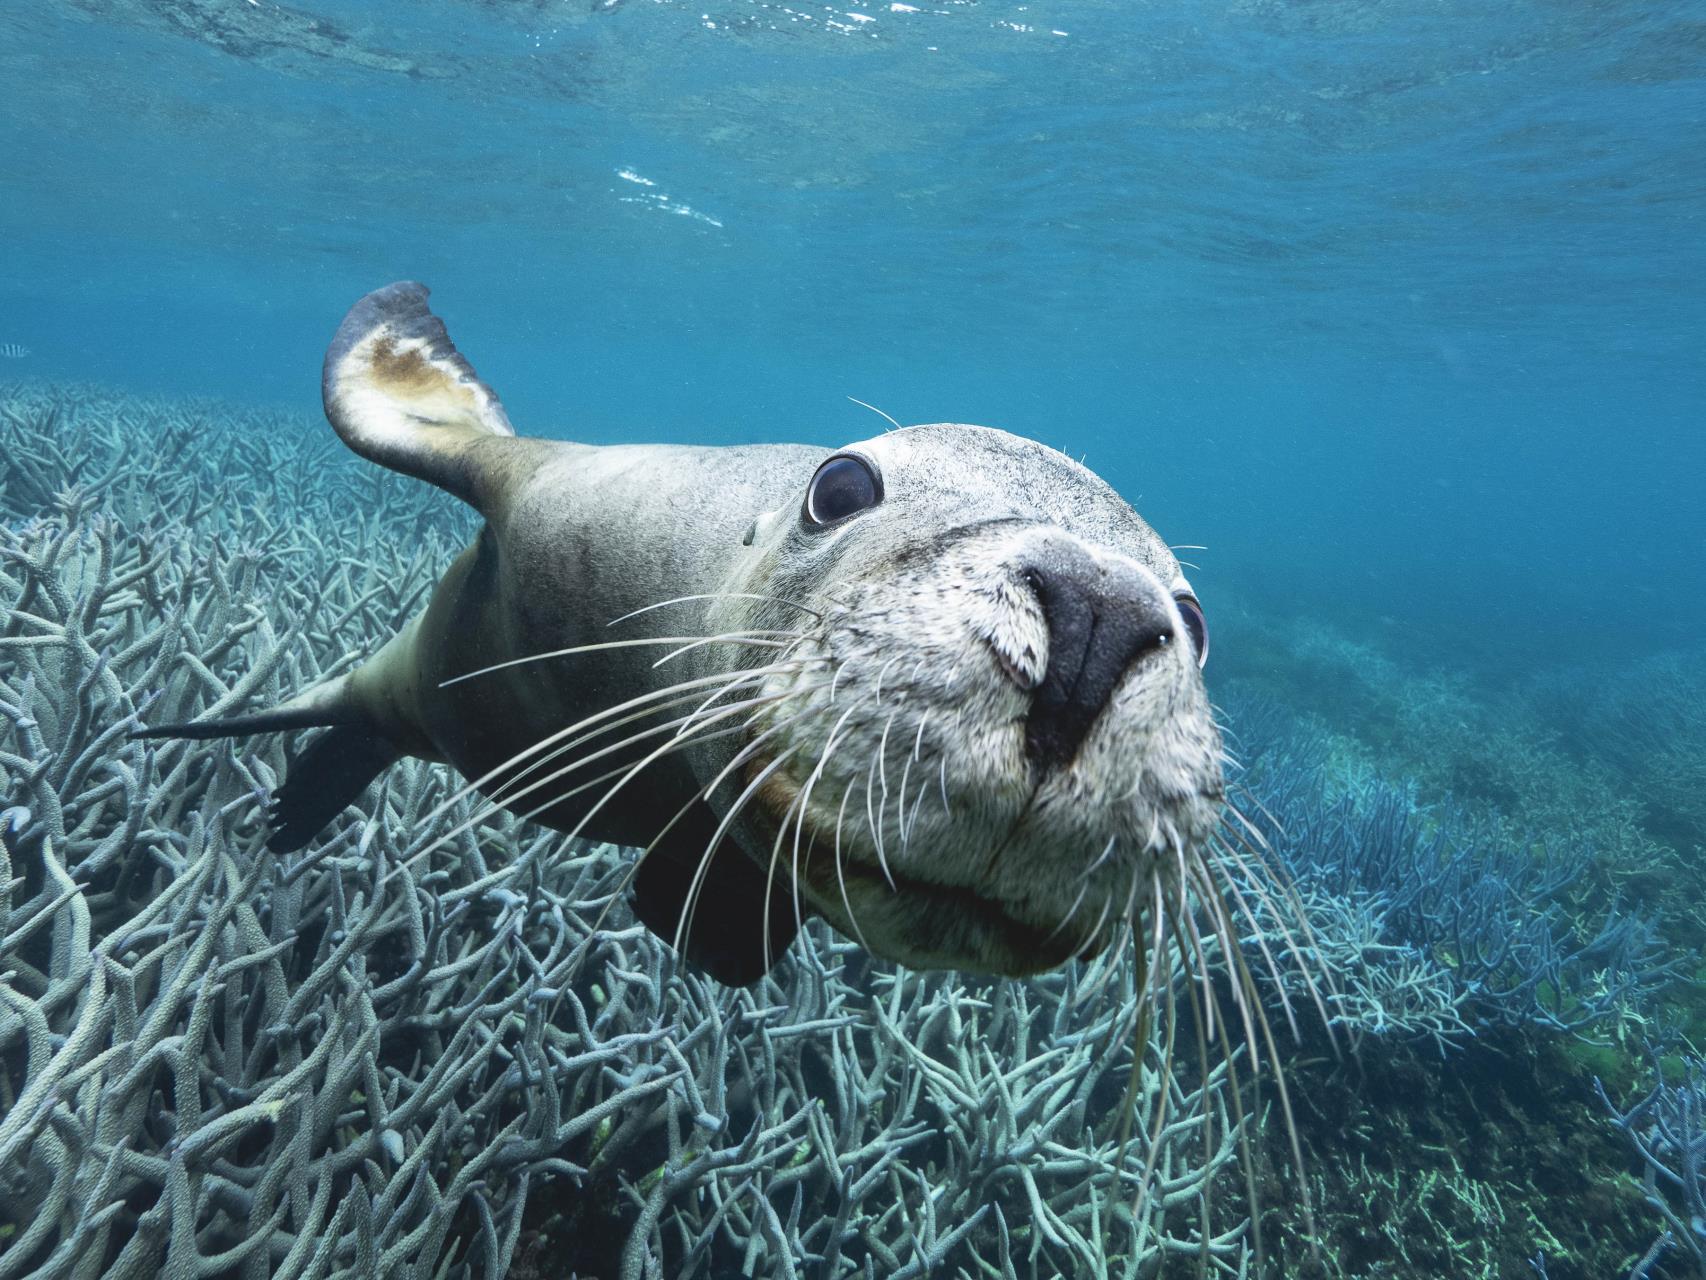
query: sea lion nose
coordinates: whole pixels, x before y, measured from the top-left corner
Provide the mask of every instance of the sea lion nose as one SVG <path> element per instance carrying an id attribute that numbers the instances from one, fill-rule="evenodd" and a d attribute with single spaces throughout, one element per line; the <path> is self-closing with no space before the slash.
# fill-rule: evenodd
<path id="1" fill-rule="evenodd" d="M 1131 563 L 1100 563 L 1075 542 L 1053 539 L 1028 551 L 1019 567 L 1021 576 L 1035 594 L 1043 610 L 1049 634 L 1048 663 L 1042 682 L 1036 688 L 1025 728 L 1026 753 L 1037 766 L 1046 769 L 1063 766 L 1075 756 L 1126 669 L 1143 656 L 1174 643 L 1174 613 L 1154 578 Z"/>

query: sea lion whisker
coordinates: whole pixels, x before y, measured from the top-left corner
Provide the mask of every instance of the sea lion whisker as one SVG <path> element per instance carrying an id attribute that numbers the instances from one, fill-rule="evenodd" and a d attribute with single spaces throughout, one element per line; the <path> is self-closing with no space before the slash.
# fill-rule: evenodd
<path id="1" fill-rule="evenodd" d="M 1068 958 L 1074 960 L 1081 959 L 1094 944 L 1108 918 L 1112 900 L 1104 898 L 1095 924 L 1085 932 L 1080 941 Z"/>
<path id="2" fill-rule="evenodd" d="M 1233 921 L 1216 884 L 1201 873 L 1193 884 L 1194 895 L 1208 917 L 1218 947 L 1224 955 L 1234 1006 L 1244 1027 L 1246 1046 L 1251 1056 L 1252 1080 L 1260 1081 L 1261 1059 L 1256 1042 L 1253 1012 L 1260 1006 L 1260 997 L 1239 943 Z M 1192 934 L 1197 947 L 1204 957 L 1201 972 L 1207 974 L 1206 950 L 1200 932 L 1196 929 L 1193 916 Z M 1205 991 L 1212 991 L 1210 984 L 1204 981 Z"/>
<path id="3" fill-rule="evenodd" d="M 894 655 L 879 670 L 875 683 L 873 700 L 880 703 L 882 699 L 882 686 L 888 672 L 896 662 L 901 661 L 901 655 Z"/>
<path id="4" fill-rule="evenodd" d="M 1194 921 L 1194 914 L 1187 909 L 1174 914 L 1172 922 L 1174 937 L 1182 968 L 1187 972 L 1196 972 L 1202 980 L 1199 986 L 1186 981 L 1185 988 L 1189 999 L 1196 1042 L 1201 1082 L 1203 1149 L 1203 1168 L 1212 1167 L 1216 1151 L 1214 1112 L 1211 1090 L 1213 1075 L 1210 1065 L 1208 1042 L 1213 1039 L 1227 1045 L 1224 1017 L 1218 1017 L 1218 998 L 1207 978 L 1209 970 L 1208 959 Z M 1198 1191 L 1201 1217 L 1198 1274 L 1206 1277 L 1210 1257 L 1211 1223 L 1211 1203 L 1206 1183 Z M 1260 1233 L 1252 1203 L 1252 1222 L 1260 1255 Z M 1232 1077 L 1230 1049 L 1226 1054 L 1229 1088 Z"/>
<path id="5" fill-rule="evenodd" d="M 829 701 L 832 705 L 836 697 L 838 684 L 841 676 L 853 667 L 857 659 L 849 659 L 843 662 L 838 663 L 830 684 Z"/>
<path id="6" fill-rule="evenodd" d="M 1234 981 L 1234 992 L 1242 991 L 1242 1008 L 1247 1010 L 1255 1027 L 1246 1026 L 1247 1044 L 1252 1056 L 1252 1079 L 1257 1081 L 1256 1048 L 1257 1035 L 1265 1047 L 1281 1109 L 1283 1121 L 1304 1212 L 1305 1228 L 1313 1249 L 1316 1238 L 1316 1226 L 1313 1211 L 1313 1200 L 1306 1174 L 1306 1167 L 1285 1073 L 1269 1020 L 1259 998 L 1252 975 L 1234 938 L 1230 944 L 1223 942 L 1229 953 L 1229 969 Z M 1211 883 L 1208 887 L 1212 892 L 1216 887 Z"/>
<path id="7" fill-rule="evenodd" d="M 1223 895 L 1228 894 L 1251 929 L 1251 935 L 1263 956 L 1267 971 L 1272 980 L 1294 1035 L 1299 1034 L 1290 998 L 1284 987 L 1275 956 L 1267 939 L 1267 931 L 1260 926 L 1244 893 L 1235 880 L 1222 871 L 1220 877 L 1220 889 Z M 1289 951 L 1309 981 L 1308 964 L 1292 940 L 1270 896 L 1260 889 L 1263 895 L 1259 900 L 1275 917 L 1275 926 L 1280 930 Z M 1326 1022 L 1326 1012 L 1317 992 L 1316 1001 Z"/>
<path id="8" fill-rule="evenodd" d="M 792 864 L 792 890 L 797 923 L 802 917 L 799 889 L 799 847 L 811 793 L 833 753 L 837 740 L 847 721 L 859 707 L 858 703 L 845 711 L 826 737 L 825 745 L 799 793 L 800 805 L 798 823 L 796 827 Z M 773 847 L 771 861 L 767 872 L 763 916 L 768 921 L 776 865 L 780 849 L 779 844 Z M 766 960 L 768 961 L 768 933 L 766 939 Z M 778 832 L 785 831 L 785 821 Z"/>
<path id="9" fill-rule="evenodd" d="M 505 802 L 514 795 L 513 789 L 530 775 L 557 762 L 576 747 L 598 739 L 615 730 L 694 701 L 700 704 L 689 713 L 633 733 L 559 768 L 552 778 L 561 777 L 584 764 L 671 729 L 691 724 L 705 713 L 708 707 L 737 689 L 762 684 L 762 680 L 737 679 L 721 686 L 707 698 L 700 699 L 698 692 L 665 702 L 621 718 L 559 745 L 527 766 L 492 790 L 489 799 L 494 802 Z M 744 707 L 761 706 L 784 700 L 794 695 L 793 689 L 770 694 L 760 694 L 737 705 Z"/>
<path id="10" fill-rule="evenodd" d="M 708 799 L 710 795 L 733 770 L 753 756 L 770 736 L 811 713 L 810 709 L 774 726 L 746 744 L 710 782 L 692 794 L 633 860 L 616 892 L 616 898 L 624 894 L 644 862 L 668 834 L 695 805 Z M 599 914 L 593 923 L 592 932 L 597 933 L 615 900 L 614 898 Z M 745 725 L 734 728 L 733 732 L 745 731 Z"/>
<path id="11" fill-rule="evenodd" d="M 867 821 L 879 865 L 891 891 L 899 892 L 886 858 L 881 806 L 873 807 L 875 802 L 874 791 L 882 758 L 881 749 L 875 752 L 867 773 L 866 790 L 866 811 Z M 883 797 L 886 802 L 886 782 Z M 890 724 L 894 716 L 891 712 Z"/>
<path id="12" fill-rule="evenodd" d="M 1278 930 L 1285 953 L 1291 957 L 1336 1049 L 1336 1037 L 1327 1010 L 1327 1001 L 1340 995 L 1337 980 L 1329 968 L 1319 963 L 1320 947 L 1301 898 L 1290 883 L 1279 884 L 1277 892 L 1256 873 L 1249 870 L 1235 850 L 1222 845 L 1215 851 L 1233 863 L 1255 899 L 1254 905 L 1247 899 L 1245 889 L 1229 877 L 1226 883 L 1262 949 L 1294 1036 L 1300 1035 L 1292 1006 L 1279 975 L 1276 960 L 1266 943 L 1269 930 Z M 1255 905 L 1263 908 L 1273 922 L 1265 928 L 1255 919 Z M 1301 944 L 1292 927 L 1303 936 Z"/>
<path id="13" fill-rule="evenodd" d="M 1310 961 L 1292 934 L 1288 921 L 1294 921 L 1306 945 L 1319 955 L 1319 944 L 1306 908 L 1291 878 L 1283 869 L 1269 864 L 1260 850 L 1248 850 L 1255 861 L 1254 870 L 1234 845 L 1222 840 L 1209 846 L 1232 863 L 1234 868 L 1273 917 L 1287 950 L 1297 964 L 1315 1006 L 1336 1049 L 1337 1043 L 1326 1002 L 1316 981 L 1317 969 L 1330 997 L 1340 994 L 1337 982 L 1330 969 Z M 1284 1003 L 1288 1019 L 1295 1037 L 1298 1031 L 1289 1003 Z M 1263 935 L 1252 917 L 1250 922 L 1258 937 Z"/>
<path id="14" fill-rule="evenodd" d="M 600 710 L 548 735 L 456 790 L 422 819 L 422 825 L 429 826 L 467 796 L 478 792 L 514 766 L 537 755 L 590 726 L 670 697 L 689 689 L 706 687 L 791 670 L 793 664 L 776 664 L 772 666 L 714 674 L 685 681 L 646 693 Z"/>
<path id="15" fill-rule="evenodd" d="M 699 638 L 672 651 L 652 664 L 653 669 L 660 668 L 670 661 L 709 645 L 720 643 L 739 643 L 751 648 L 766 648 L 790 651 L 797 649 L 806 637 L 797 632 L 777 631 L 755 632 L 733 633 Z M 786 642 L 773 638 L 779 636 L 789 637 Z"/>
<path id="16" fill-rule="evenodd" d="M 691 723 L 680 729 L 670 741 L 657 749 L 634 769 L 645 767 L 664 754 L 734 733 L 744 732 L 751 727 L 767 708 L 794 695 L 796 691 L 791 690 L 787 693 L 767 695 L 718 709 L 717 713 L 698 719 L 697 724 L 710 725 L 750 709 L 752 713 L 744 722 L 713 734 L 706 734 Z M 753 748 L 815 711 L 809 708 L 772 725 L 750 741 L 748 748 Z M 581 762 L 577 761 L 532 784 L 528 791 L 550 783 L 579 767 Z M 545 805 L 531 812 L 536 814 L 558 803 L 562 797 L 554 795 Z M 704 792 L 708 794 L 729 772 L 728 766 Z M 583 784 L 564 794 L 572 795 L 588 788 L 589 784 Z M 626 747 L 626 742 L 603 750 L 599 754 Z M 644 735 L 635 735 L 634 742 Z M 619 769 L 603 776 L 612 776 Z"/>
<path id="17" fill-rule="evenodd" d="M 1156 1103 L 1147 1140 L 1144 1163 L 1132 1209 L 1134 1218 L 1140 1219 L 1148 1198 L 1150 1185 L 1158 1165 L 1161 1144 L 1172 1102 L 1177 1023 L 1176 988 L 1166 947 L 1170 935 L 1169 912 L 1158 872 L 1154 875 L 1152 904 L 1155 924 L 1151 950 L 1146 967 L 1152 998 L 1158 997 L 1163 1017 L 1163 1047 Z M 1134 1042 L 1134 1062 L 1132 1088 L 1135 1092 L 1147 1044 L 1147 1038 Z M 1125 1143 L 1122 1139 L 1122 1162 Z"/>
<path id="18" fill-rule="evenodd" d="M 1134 932 L 1139 922 L 1136 908 L 1139 887 L 1141 883 L 1139 876 L 1134 873 L 1129 879 L 1126 901 L 1121 913 L 1119 931 L 1104 952 L 1104 956 L 1112 957 L 1123 951 L 1128 944 L 1134 942 Z M 1075 1005 L 1086 999 L 1094 999 L 1100 996 L 1112 980 L 1115 967 L 1110 963 L 1104 966 L 1102 974 L 1087 989 L 1076 994 L 1074 998 Z"/>
<path id="19" fill-rule="evenodd" d="M 891 729 L 899 712 L 898 708 L 891 712 L 880 735 L 877 750 L 879 792 L 878 821 L 883 821 L 886 816 L 886 804 L 890 794 L 886 771 L 887 746 Z M 872 701 L 880 702 L 880 691 Z"/>
<path id="20" fill-rule="evenodd" d="M 849 395 L 845 397 L 852 402 L 871 411 L 889 422 L 894 430 L 904 430 L 901 423 L 886 412 L 872 404 L 853 396 Z"/>
<path id="21" fill-rule="evenodd" d="M 652 705 L 612 720 L 555 745 L 491 789 L 486 797 L 486 804 L 471 816 L 470 822 L 482 821 L 513 801 L 538 789 L 538 779 L 521 787 L 525 780 L 551 765 L 572 750 L 622 727 L 700 699 L 701 689 L 681 696 L 654 700 Z M 630 736 L 582 758 L 580 762 L 587 762 L 651 735 L 678 725 L 689 724 L 709 706 L 735 690 L 761 683 L 769 676 L 744 675 L 737 668 L 690 714 Z M 516 755 L 487 775 L 487 779 L 537 753 L 545 742 Z M 562 777 L 579 765 L 572 764 L 554 772 L 547 781 Z M 780 671 L 785 674 L 800 669 L 787 664 L 778 664 Z M 661 695 L 686 686 L 678 685 L 659 691 Z M 765 695 L 771 698 L 786 698 L 787 694 Z M 761 705 L 760 701 L 740 705 Z"/>
<path id="22" fill-rule="evenodd" d="M 904 817 L 905 795 L 905 777 L 903 772 L 902 791 L 903 825 L 903 847 L 909 845 L 911 833 L 915 830 L 925 800 L 929 793 L 929 779 L 927 774 L 921 778 L 917 799 L 913 803 L 910 820 Z M 926 711 L 921 719 L 918 737 L 915 746 L 913 760 L 921 759 L 920 753 L 924 731 L 929 719 L 930 712 Z"/>
<path id="23" fill-rule="evenodd" d="M 646 859 L 675 825 L 699 802 L 707 799 L 725 778 L 760 749 L 765 740 L 811 712 L 808 710 L 775 725 L 746 744 L 712 780 L 692 796 L 672 817 L 632 862 L 612 897 L 600 911 L 593 924 L 591 933 L 596 935 L 616 902 L 623 897 Z M 687 895 L 673 945 L 680 952 L 682 936 L 691 929 L 690 915 L 701 887 L 701 877 L 728 824 L 745 802 L 744 794 L 742 800 L 732 808 L 708 846 Z M 641 761 L 605 795 L 569 834 L 571 840 L 605 803 L 655 758 Z M 759 777 L 760 783 L 774 769 L 770 769 Z M 736 732 L 746 727 L 737 726 Z"/>
<path id="24" fill-rule="evenodd" d="M 449 840 L 476 825 L 496 809 L 492 809 L 467 819 L 423 849 L 402 860 L 387 875 L 387 879 L 441 847 Z M 678 731 L 677 736 L 649 754 L 630 771 L 630 777 L 662 756 L 687 744 L 686 731 Z M 625 779 L 599 800 L 568 834 L 570 838 L 577 837 L 590 819 L 598 813 L 613 795 L 629 779 Z M 508 795 L 505 800 L 512 802 L 554 780 L 565 771 L 559 770 L 548 778 L 535 781 L 522 791 Z M 723 709 L 701 723 L 709 725 L 747 710 L 747 704 L 742 703 Z M 524 820 L 533 818 L 557 803 L 554 797 L 550 802 L 535 808 L 522 815 Z M 787 695 L 769 695 L 778 698 Z"/>
<path id="25" fill-rule="evenodd" d="M 1270 855 L 1273 851 L 1272 846 L 1265 834 L 1228 798 L 1225 802 L 1225 809 L 1243 829 L 1253 843 L 1252 851 L 1261 850 Z M 1246 788 L 1240 788 L 1280 835 L 1286 835 L 1283 823 L 1265 807 L 1257 796 Z"/>
<path id="26" fill-rule="evenodd" d="M 1238 945 L 1231 920 L 1221 896 L 1220 886 L 1205 875 L 1198 883 L 1199 899 L 1219 907 L 1217 931 L 1221 948 L 1225 953 L 1234 996 L 1244 1022 L 1246 1046 L 1252 1057 L 1252 1080 L 1259 1086 L 1260 1077 L 1258 1043 L 1265 1045 L 1281 1107 L 1294 1167 L 1302 1194 L 1307 1230 L 1313 1244 L 1315 1230 L 1312 1203 L 1287 1083 L 1270 1023 L 1255 986 L 1253 975 Z M 1321 1007 L 1323 1025 L 1332 1030 L 1325 1009 Z M 1253 1185 L 1250 1162 L 1246 1160 L 1246 1178 Z M 1252 919 L 1252 928 L 1261 933 Z M 1281 985 L 1275 973 L 1276 986 Z"/>
<path id="27" fill-rule="evenodd" d="M 1106 990 L 1113 980 L 1116 970 L 1112 964 L 1103 963 L 1100 970 L 1083 987 L 1075 989 L 1072 999 L 1073 1008 L 1096 1001 Z M 1113 937 L 1101 954 L 1102 958 L 1118 954 L 1129 943 L 1134 924 L 1129 918 L 1122 918 Z"/>
<path id="28" fill-rule="evenodd" d="M 710 862 L 731 824 L 768 778 L 801 749 L 797 744 L 787 748 L 776 756 L 752 778 L 722 818 L 709 840 L 689 885 L 685 903 L 672 943 L 677 952 L 682 952 L 684 940 L 691 929 L 698 901 Z"/>
<path id="29" fill-rule="evenodd" d="M 1081 905 L 1088 891 L 1089 885 L 1087 879 L 1080 881 L 1078 892 L 1071 906 L 1044 938 L 1045 943 L 1051 941 L 1069 926 Z"/>
<path id="30" fill-rule="evenodd" d="M 921 716 L 913 747 L 904 764 L 899 786 L 898 819 L 903 851 L 909 848 L 912 826 L 908 821 L 906 795 L 909 776 L 913 765 L 919 761 L 923 740 L 923 735 L 928 722 L 929 713 L 927 709 Z M 925 790 L 922 785 L 919 792 L 921 801 Z M 914 822 L 917 814 L 916 803 L 913 808 Z"/>
<path id="31" fill-rule="evenodd" d="M 615 767 L 566 789 L 554 792 L 543 804 L 527 812 L 524 817 L 531 818 L 568 799 L 584 793 L 625 772 L 630 766 L 621 763 Z M 745 721 L 710 732 L 683 733 L 666 745 L 670 751 L 701 745 L 746 732 L 758 715 L 757 711 Z M 507 797 L 505 801 L 512 801 L 559 780 L 590 762 L 593 757 L 585 757 L 565 766 L 546 777 L 538 780 L 523 791 Z M 730 710 L 743 711 L 768 705 L 769 700 L 756 700 L 732 705 Z M 611 750 L 618 750 L 634 744 L 654 731 L 648 730 L 614 746 Z M 671 725 L 659 726 L 658 731 L 667 730 Z"/>
<path id="32" fill-rule="evenodd" d="M 1212 909 L 1203 901 L 1199 883 L 1192 874 L 1193 866 L 1189 865 L 1183 846 L 1175 833 L 1170 843 L 1175 857 L 1175 878 L 1180 885 L 1197 891 L 1194 895 L 1205 911 Z M 1214 1016 L 1219 1003 L 1211 999 L 1212 975 L 1205 963 L 1187 969 L 1187 973 L 1193 973 L 1197 984 L 1203 988 L 1206 1008 L 1209 1019 L 1207 1034 L 1214 1038 Z M 1176 914 L 1175 927 L 1185 929 L 1198 950 L 1202 951 L 1202 942 L 1197 923 L 1197 912 L 1190 909 L 1188 895 L 1183 900 L 1183 909 Z M 1214 918 L 1211 911 L 1211 919 L 1217 938 L 1224 940 L 1225 934 L 1218 918 Z"/>
<path id="33" fill-rule="evenodd" d="M 852 781 L 843 788 L 843 796 L 838 809 L 834 840 L 834 862 L 843 909 L 858 941 L 864 946 L 864 938 L 852 909 L 845 878 L 845 869 L 841 845 L 841 834 L 847 803 L 852 791 Z"/>
<path id="34" fill-rule="evenodd" d="M 1118 842 L 1118 833 L 1110 837 L 1102 852 L 1087 866 L 1078 874 L 1077 879 L 1081 882 L 1086 881 L 1110 859 Z"/>
<path id="35" fill-rule="evenodd" d="M 797 813 L 796 828 L 796 850 L 799 831 L 804 829 L 806 790 L 802 788 L 797 790 L 778 821 L 767 869 L 761 918 L 764 922 L 763 953 L 765 969 L 769 969 L 773 961 L 770 945 L 769 921 L 775 872 L 782 843 L 787 837 L 789 822 Z M 800 910 L 797 886 L 797 858 L 795 864 L 794 899 L 796 931 L 803 927 L 803 915 Z"/>
<path id="36" fill-rule="evenodd" d="M 678 604 L 699 601 L 713 601 L 743 599 L 780 604 L 797 609 L 820 622 L 824 619 L 822 614 L 796 601 L 777 596 L 758 593 L 736 592 L 716 592 L 683 595 L 650 604 L 624 614 L 604 624 L 609 627 L 656 610 Z"/>
<path id="37" fill-rule="evenodd" d="M 439 688 L 448 688 L 481 676 L 561 657 L 636 647 L 719 642 L 759 645 L 759 640 L 746 638 L 797 634 L 784 632 L 751 631 L 726 633 L 715 636 L 680 636 L 635 638 L 566 647 L 511 659 L 450 677 L 439 682 Z"/>

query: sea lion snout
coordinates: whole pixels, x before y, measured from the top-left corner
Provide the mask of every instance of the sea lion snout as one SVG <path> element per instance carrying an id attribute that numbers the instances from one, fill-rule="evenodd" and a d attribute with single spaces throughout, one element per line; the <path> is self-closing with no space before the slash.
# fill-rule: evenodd
<path id="1" fill-rule="evenodd" d="M 1038 599 L 1047 627 L 1047 667 L 1035 690 L 1025 726 L 1025 754 L 1038 769 L 1049 770 L 1069 764 L 1108 703 L 1117 684 L 1136 662 L 1173 644 L 1176 635 L 1175 614 L 1159 581 L 1147 569 L 1125 558 L 1099 558 L 1070 536 L 1054 535 L 1031 541 L 1017 566 L 1019 578 Z"/>

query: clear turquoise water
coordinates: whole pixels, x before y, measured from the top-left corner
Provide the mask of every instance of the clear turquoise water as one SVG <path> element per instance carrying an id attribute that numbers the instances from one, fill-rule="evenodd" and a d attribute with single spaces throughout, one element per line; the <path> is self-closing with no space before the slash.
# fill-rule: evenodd
<path id="1" fill-rule="evenodd" d="M 1426 658 L 1514 678 L 1534 666 L 1674 646 L 1699 634 L 1706 591 L 1698 483 L 1706 468 L 1706 4 L 1564 0 L 1307 3 L 943 2 L 849 8 L 724 0 L 379 4 L 370 0 L 82 0 L 20 3 L 0 9 L 0 340 L 31 348 L 14 372 L 316 408 L 319 353 L 343 309 L 364 290 L 399 277 L 426 279 L 454 333 L 526 432 L 592 438 L 852 440 L 879 426 L 850 394 L 908 421 L 962 419 L 1004 426 L 1087 456 L 1174 542 L 1207 544 L 1200 584 L 1208 601 L 1319 615 L 1388 636 Z"/>

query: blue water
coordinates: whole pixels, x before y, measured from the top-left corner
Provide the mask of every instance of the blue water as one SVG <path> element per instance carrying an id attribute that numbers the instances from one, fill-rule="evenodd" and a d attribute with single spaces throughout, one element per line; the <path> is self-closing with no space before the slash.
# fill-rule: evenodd
<path id="1" fill-rule="evenodd" d="M 524 431 L 582 439 L 855 440 L 881 426 L 850 395 L 908 421 L 959 419 L 1003 426 L 1088 457 L 1174 542 L 1205 544 L 1199 585 L 1208 601 L 1317 615 L 1502 680 L 1541 665 L 1688 644 L 1706 621 L 1698 478 L 1706 472 L 1706 3 L 1425 0 L 1342 3 L 935 3 L 857 8 L 718 0 L 437 3 L 79 0 L 0 11 L 0 339 L 32 350 L 0 370 L 317 409 L 318 357 L 343 308 L 367 289 L 399 277 L 427 280 L 453 332 Z"/>
<path id="2" fill-rule="evenodd" d="M 393 279 L 423 279 L 453 334 L 524 433 L 588 440 L 848 442 L 884 428 L 853 396 L 904 422 L 959 420 L 1004 427 L 1085 457 L 1184 553 L 1216 638 L 1208 678 L 1217 701 L 1311 729 L 1265 776 L 1303 854 L 1385 852 L 1361 889 L 1391 897 L 1412 866 L 1457 868 L 1408 904 L 1414 934 L 1470 987 L 1481 948 L 1452 932 L 1482 894 L 1498 928 L 1581 942 L 1623 911 L 1680 979 L 1659 1001 L 1609 1015 L 1598 1047 L 1549 1031 L 1428 1058 L 1430 1074 L 1399 1075 L 1382 1055 L 1303 1127 L 1330 1157 L 1465 1174 L 1509 1197 L 1508 1249 L 1551 1249 L 1555 1280 L 1589 1274 L 1538 1234 L 1537 1205 L 1629 1268 L 1664 1226 L 1634 1186 L 1635 1151 L 1611 1125 L 1652 1087 L 1699 1123 L 1706 848 L 1706 175 L 1706 0 L 923 0 L 855 6 L 770 0 L 5 0 L 0 5 L 0 385 L 20 377 L 282 407 L 317 434 L 323 347 L 353 300 Z M 1570 975 L 1537 978 L 1523 999 L 1607 982 L 1615 967 L 1584 945 Z M 1688 1087 L 1646 1075 L 1650 1057 L 1693 1052 Z M 1321 1197 L 1333 1240 L 1361 1240 L 1361 1200 L 1336 1222 L 1330 1190 Z M 1689 1274 L 1679 1246 L 1652 1280 Z"/>

